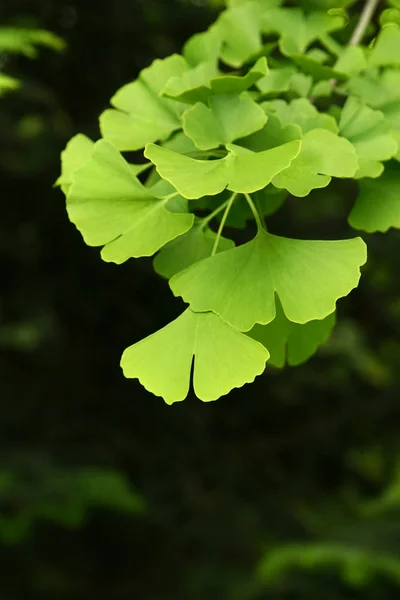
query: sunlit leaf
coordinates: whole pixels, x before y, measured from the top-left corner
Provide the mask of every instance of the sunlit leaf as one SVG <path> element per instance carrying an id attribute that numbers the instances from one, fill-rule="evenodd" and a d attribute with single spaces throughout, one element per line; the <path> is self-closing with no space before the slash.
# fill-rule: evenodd
<path id="1" fill-rule="evenodd" d="M 364 242 L 359 238 L 341 241 L 303 241 L 274 236 L 260 230 L 253 240 L 241 246 L 201 261 L 174 276 L 170 281 L 170 286 L 174 294 L 183 298 L 196 311 L 213 311 L 233 327 L 241 331 L 249 331 L 256 323 L 267 324 L 275 318 L 275 293 L 277 293 L 285 314 L 290 321 L 301 323 L 325 318 L 335 310 L 336 301 L 350 292 L 358 283 L 360 275 L 360 266 L 366 262 L 366 251 Z"/>
<path id="2" fill-rule="evenodd" d="M 276 187 L 286 189 L 292 194 L 299 197 L 307 196 L 312 189 L 327 187 L 332 177 L 347 178 L 354 176 L 358 168 L 358 162 L 355 148 L 347 139 L 340 137 L 325 129 L 313 129 L 305 134 L 302 139 L 300 153 L 291 163 L 289 167 L 274 177 L 272 182 Z"/>
<path id="3" fill-rule="evenodd" d="M 180 317 L 160 330 L 125 350 L 121 360 L 121 364 L 125 377 L 138 379 L 147 390 L 158 396 L 163 397 L 168 404 L 184 400 L 189 391 L 192 364 L 194 359 L 193 385 L 196 396 L 204 401 L 212 401 L 234 389 L 252 381 L 263 372 L 269 355 L 266 349 L 259 343 L 231 328 L 213 313 L 195 313 L 188 308 Z"/>
<path id="4" fill-rule="evenodd" d="M 179 192 L 183 196 L 189 199 L 193 199 L 209 195 L 215 195 L 223 191 L 227 187 L 234 192 L 253 192 L 266 186 L 271 180 L 274 175 L 287 167 L 300 150 L 300 141 L 293 141 L 258 154 L 228 143 L 227 148 L 229 153 L 225 158 L 214 160 L 198 160 L 187 157 L 152 144 L 146 147 L 145 156 L 153 162 L 162 178 L 170 182 Z"/>
<path id="5" fill-rule="evenodd" d="M 72 183 L 72 175 L 75 170 L 83 165 L 90 157 L 93 150 L 94 142 L 86 136 L 82 134 L 78 134 L 69 141 L 61 155 L 61 175 L 57 180 L 55 185 L 59 185 L 66 196 Z"/>
<path id="6" fill-rule="evenodd" d="M 240 6 L 224 11 L 217 21 L 216 25 L 223 41 L 221 57 L 224 62 L 233 67 L 239 67 L 260 51 L 262 47 L 260 28 L 260 19 L 261 17 L 260 6 L 253 2 L 248 2 Z"/>
<path id="7" fill-rule="evenodd" d="M 121 263 L 131 257 L 150 256 L 168 242 L 189 230 L 193 222 L 193 215 L 168 211 L 168 199 L 160 199 L 151 194 L 134 175 L 130 167 L 115 148 L 103 140 L 96 143 L 90 159 L 79 169 L 73 172 L 73 181 L 67 200 L 67 207 L 69 218 L 77 227 L 87 244 L 91 246 L 104 246 L 101 257 L 106 261 Z"/>
<path id="8" fill-rule="evenodd" d="M 210 107 L 198 102 L 183 114 L 183 131 L 195 144 L 200 150 L 208 150 L 232 142 L 240 137 L 244 137 L 262 128 L 267 120 L 265 112 L 252 100 L 244 96 L 219 94 L 210 98 Z"/>
<path id="9" fill-rule="evenodd" d="M 267 61 L 263 56 L 256 63 L 246 74 L 242 76 L 235 74 L 219 75 L 215 65 L 212 63 L 201 63 L 192 69 L 187 71 L 180 76 L 170 78 L 162 91 L 162 95 L 167 96 L 179 101 L 191 104 L 199 102 L 206 103 L 214 94 L 239 94 L 247 90 L 268 72 Z"/>
<path id="10" fill-rule="evenodd" d="M 186 71 L 188 67 L 184 59 L 176 54 L 162 60 L 156 59 L 150 67 L 143 70 L 137 80 L 120 88 L 110 101 L 115 109 L 107 109 L 100 117 L 100 126 L 103 137 L 120 150 L 136 150 L 144 147 L 146 143 L 164 139 L 174 131 L 180 128 L 180 114 L 184 111 L 184 106 L 159 95 L 167 82 L 171 77 L 180 75 Z"/>

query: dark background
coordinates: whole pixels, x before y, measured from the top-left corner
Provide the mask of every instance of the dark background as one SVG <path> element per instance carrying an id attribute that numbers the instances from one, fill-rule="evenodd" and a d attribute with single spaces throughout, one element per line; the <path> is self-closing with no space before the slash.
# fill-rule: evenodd
<path id="1" fill-rule="evenodd" d="M 133 78 L 154 59 L 178 51 L 189 36 L 208 27 L 218 12 L 205 3 L 174 0 L 70 0 L 3 0 L 0 6 L 0 24 L 36 25 L 58 33 L 68 44 L 64 54 L 43 50 L 38 61 L 13 56 L 2 59 L 5 71 L 24 80 L 20 91 L 0 99 L 0 600 L 229 600 L 269 598 L 276 600 L 398 599 L 400 588 L 395 578 L 378 569 L 378 562 L 389 555 L 400 571 L 400 525 L 396 504 L 373 520 L 365 518 L 363 509 L 398 481 L 400 396 L 400 334 L 399 232 L 366 237 L 370 258 L 359 289 L 339 304 L 338 325 L 330 343 L 305 365 L 280 371 L 269 368 L 254 384 L 235 391 L 215 403 L 205 404 L 192 397 L 170 408 L 135 382 L 124 380 L 118 364 L 123 349 L 170 321 L 182 308 L 163 281 L 154 274 L 150 260 L 131 260 L 121 266 L 102 263 L 98 250 L 86 247 L 76 229 L 68 222 L 62 194 L 52 186 L 59 173 L 59 155 L 68 139 L 77 132 L 98 138 L 97 118 L 116 89 Z M 353 235 L 345 223 L 355 190 L 346 184 L 289 202 L 272 221 L 274 230 L 307 238 L 338 238 Z M 292 542 L 316 541 L 326 550 L 336 534 L 345 546 L 361 553 L 358 579 L 346 571 L 346 555 L 332 564 L 300 568 L 300 559 L 273 584 L 262 584 L 254 569 L 263 556 Z M 78 475 L 87 469 L 119 476 L 138 507 L 127 510 L 105 483 L 96 500 L 83 492 Z M 73 519 L 80 506 L 86 518 Z"/>

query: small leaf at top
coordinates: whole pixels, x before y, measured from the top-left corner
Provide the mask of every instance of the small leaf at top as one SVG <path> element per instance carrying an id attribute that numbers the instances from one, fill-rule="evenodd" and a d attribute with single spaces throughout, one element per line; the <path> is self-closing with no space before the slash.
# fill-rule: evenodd
<path id="1" fill-rule="evenodd" d="M 251 242 L 203 260 L 174 276 L 169 282 L 174 295 L 180 296 L 196 311 L 213 311 L 233 327 L 241 331 L 249 331 L 256 323 L 267 324 L 275 318 L 275 292 L 279 298 L 286 316 L 291 322 L 302 323 L 325 318 L 335 310 L 336 301 L 357 286 L 360 276 L 360 266 L 366 262 L 366 246 L 360 238 L 340 241 L 312 241 L 296 240 L 275 236 L 261 230 Z"/>
<path id="2" fill-rule="evenodd" d="M 369 65 L 375 67 L 381 66 L 400 65 L 400 29 L 398 25 L 394 23 L 389 23 L 382 28 L 373 46 L 369 56 Z"/>
<path id="3" fill-rule="evenodd" d="M 72 175 L 75 170 L 83 165 L 89 158 L 93 150 L 94 142 L 86 136 L 82 134 L 77 134 L 68 142 L 65 149 L 61 154 L 61 175 L 57 180 L 55 185 L 59 185 L 66 196 L 72 183 Z"/>
<path id="4" fill-rule="evenodd" d="M 232 142 L 240 137 L 244 137 L 262 128 L 267 120 L 266 114 L 258 104 L 248 97 L 235 95 L 219 94 L 210 98 L 210 108 L 199 102 L 184 113 L 182 119 L 184 132 L 200 150 L 208 150 Z"/>
<path id="5" fill-rule="evenodd" d="M 137 378 L 146 389 L 155 395 L 163 397 L 168 405 L 185 399 L 189 391 L 192 364 L 194 358 L 193 385 L 196 396 L 202 401 L 212 401 L 228 393 L 234 388 L 251 382 L 264 371 L 269 352 L 259 343 L 231 328 L 213 313 L 195 313 L 188 308 L 183 314 L 165 327 L 125 350 L 121 360 L 121 367 L 126 378 Z"/>
<path id="6" fill-rule="evenodd" d="M 327 186 L 330 182 L 332 177 L 347 178 L 354 177 L 358 167 L 358 161 L 354 146 L 346 139 L 324 129 L 313 129 L 305 134 L 302 139 L 301 151 L 288 168 L 281 172 L 273 178 L 272 182 L 276 187 L 286 189 L 294 196 L 303 197 L 308 195 L 312 189 L 322 188 Z"/>
<path id="7" fill-rule="evenodd" d="M 161 94 L 182 102 L 190 104 L 201 102 L 206 103 L 214 94 L 239 94 L 247 90 L 268 72 L 267 60 L 263 56 L 255 64 L 245 75 L 219 75 L 215 66 L 211 63 L 201 63 L 194 68 L 184 73 L 179 77 L 173 77 L 168 81 Z"/>
<path id="8" fill-rule="evenodd" d="M 382 112 L 372 109 L 365 105 L 362 101 L 355 97 L 349 97 L 346 102 L 342 110 L 339 126 L 341 135 L 349 140 L 355 147 L 359 163 L 359 168 L 355 175 L 356 178 L 369 177 L 379 177 L 383 170 L 383 164 L 379 161 L 386 161 L 395 156 L 398 150 L 397 143 L 390 131 L 390 124 L 386 121 Z"/>
<path id="9" fill-rule="evenodd" d="M 392 227 L 400 230 L 400 167 L 396 163 L 386 167 L 382 175 L 376 180 L 364 180 L 360 182 L 360 189 L 358 197 L 349 217 L 349 222 L 352 227 L 358 230 L 363 230 L 371 233 L 376 231 L 385 232 Z"/>
<path id="10" fill-rule="evenodd" d="M 73 181 L 67 200 L 67 209 L 69 217 L 81 233 L 86 243 L 91 246 L 104 246 L 101 254 L 103 259 L 108 262 L 122 263 L 131 257 L 151 256 L 165 244 L 190 229 L 194 219 L 193 215 L 170 212 L 167 207 L 167 200 L 155 197 L 139 181 L 134 175 L 131 168 L 116 149 L 103 139 L 94 145 L 92 154 L 82 167 L 73 172 Z"/>
<path id="11" fill-rule="evenodd" d="M 110 100 L 115 109 L 107 109 L 100 117 L 100 125 L 102 136 L 120 150 L 128 151 L 143 148 L 146 143 L 165 139 L 174 131 L 180 128 L 180 114 L 184 111 L 184 106 L 171 100 L 158 96 L 166 83 L 171 77 L 180 75 L 188 69 L 187 65 L 182 56 L 173 55 L 162 60 L 155 60 L 152 65 L 141 72 L 137 80 L 124 86 Z"/>
<path id="12" fill-rule="evenodd" d="M 256 324 L 249 333 L 250 337 L 257 340 L 265 346 L 270 353 L 269 364 L 280 368 L 287 363 L 292 366 L 298 365 L 309 359 L 315 352 L 319 346 L 325 343 L 331 333 L 335 323 L 335 312 L 324 319 L 310 321 L 304 324 L 293 323 L 286 318 L 278 300 L 276 307 L 276 316 L 272 322 L 266 325 Z"/>
<path id="13" fill-rule="evenodd" d="M 248 2 L 240 6 L 226 10 L 221 14 L 216 23 L 216 25 L 223 41 L 221 55 L 221 59 L 227 64 L 235 68 L 240 67 L 258 53 L 262 47 L 262 43 L 260 30 L 261 12 L 261 7 L 254 2 Z"/>
<path id="14" fill-rule="evenodd" d="M 346 46 L 339 56 L 337 61 L 334 66 L 334 70 L 352 76 L 357 74 L 366 69 L 368 65 L 367 62 L 365 50 L 359 46 Z"/>
<path id="15" fill-rule="evenodd" d="M 217 65 L 219 55 L 221 48 L 222 41 L 218 30 L 215 26 L 211 26 L 207 31 L 195 34 L 186 42 L 183 48 L 183 55 L 188 64 L 192 67 L 194 67 L 201 63 L 209 63 Z"/>
<path id="16" fill-rule="evenodd" d="M 256 153 L 241 147 L 228 144 L 227 148 L 230 154 L 220 160 L 196 160 L 149 143 L 145 150 L 145 156 L 154 163 L 161 177 L 171 183 L 183 197 L 190 199 L 200 198 L 204 196 L 220 194 L 226 187 L 233 192 L 244 193 L 250 193 L 263 188 L 269 183 L 274 175 L 287 168 L 300 151 L 300 142 L 296 140 L 264 152 Z"/>

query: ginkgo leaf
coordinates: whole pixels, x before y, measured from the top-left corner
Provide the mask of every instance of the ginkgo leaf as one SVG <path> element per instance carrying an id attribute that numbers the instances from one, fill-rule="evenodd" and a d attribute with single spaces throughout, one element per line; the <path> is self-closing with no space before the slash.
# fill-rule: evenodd
<path id="1" fill-rule="evenodd" d="M 206 103 L 214 94 L 239 94 L 247 90 L 268 72 L 267 60 L 263 56 L 255 64 L 245 75 L 219 75 L 216 66 L 212 63 L 202 63 L 178 77 L 172 77 L 167 83 L 161 93 L 176 100 L 190 104 L 201 102 Z"/>
<path id="2" fill-rule="evenodd" d="M 291 163 L 289 167 L 274 177 L 272 182 L 276 187 L 286 189 L 294 196 L 303 197 L 308 195 L 312 189 L 327 187 L 333 177 L 345 178 L 353 177 L 359 167 L 355 148 L 347 139 L 340 137 L 325 129 L 313 129 L 305 134 L 302 139 L 300 153 Z"/>
<path id="3" fill-rule="evenodd" d="M 155 271 L 168 279 L 177 273 L 197 262 L 211 255 L 216 237 L 215 233 L 207 227 L 204 227 L 200 219 L 189 231 L 167 244 L 155 257 L 153 263 Z M 220 237 L 216 252 L 226 251 L 234 246 L 234 242 L 228 238 Z"/>
<path id="4" fill-rule="evenodd" d="M 382 28 L 372 48 L 369 58 L 369 65 L 376 67 L 381 66 L 400 65 L 400 29 L 396 23 L 389 23 Z"/>
<path id="5" fill-rule="evenodd" d="M 262 129 L 247 137 L 239 140 L 239 144 L 255 152 L 261 152 L 267 149 L 273 148 L 294 140 L 301 140 L 302 136 L 302 132 L 299 126 L 293 124 L 283 125 L 280 119 L 272 112 L 268 114 L 268 120 L 266 124 Z"/>
<path id="6" fill-rule="evenodd" d="M 94 142 L 86 136 L 82 134 L 77 134 L 68 142 L 65 149 L 61 154 L 61 174 L 55 184 L 60 186 L 66 196 L 72 183 L 72 175 L 75 170 L 83 165 L 89 158 L 93 150 Z"/>
<path id="7" fill-rule="evenodd" d="M 167 207 L 168 197 L 164 199 L 157 198 L 146 189 L 133 174 L 132 170 L 117 150 L 106 141 L 102 140 L 95 144 L 91 156 L 84 165 L 73 173 L 73 182 L 67 198 L 67 209 L 69 217 L 81 233 L 86 243 L 91 246 L 104 246 L 101 256 L 106 261 L 121 263 L 131 257 L 151 256 L 166 243 L 189 230 L 193 223 L 194 216 L 190 214 L 181 214 L 169 211 Z"/>
<path id="8" fill-rule="evenodd" d="M 185 44 L 182 52 L 185 59 L 190 66 L 194 67 L 201 63 L 207 63 L 217 65 L 222 43 L 221 37 L 217 27 L 211 26 L 207 31 L 195 34 Z"/>
<path id="9" fill-rule="evenodd" d="M 367 180 L 360 182 L 360 191 L 355 204 L 349 216 L 349 223 L 353 228 L 370 232 L 384 232 L 392 227 L 400 229 L 400 167 L 395 163 L 392 165 L 388 166 L 378 180 Z"/>
<path id="10" fill-rule="evenodd" d="M 171 77 L 181 75 L 189 68 L 182 56 L 173 55 L 162 60 L 157 59 L 147 68 L 143 70 L 137 80 L 122 87 L 110 100 L 115 109 L 107 109 L 100 117 L 100 125 L 102 136 L 120 150 L 136 150 L 144 147 L 146 143 L 164 139 L 174 131 L 180 128 L 180 115 L 185 107 L 179 103 L 163 98 L 159 94 Z"/>
<path id="11" fill-rule="evenodd" d="M 281 67 L 283 68 L 270 69 L 269 73 L 259 80 L 256 85 L 263 95 L 275 94 L 289 91 L 291 80 L 296 71 L 293 67 Z"/>
<path id="12" fill-rule="evenodd" d="M 349 92 L 359 97 L 370 106 L 380 110 L 391 125 L 391 131 L 393 135 L 398 143 L 399 149 L 396 156 L 396 160 L 400 160 L 400 71 L 391 69 L 386 69 L 381 72 L 371 73 L 367 75 L 353 77 L 349 82 L 347 86 Z"/>
<path id="13" fill-rule="evenodd" d="M 286 168 L 300 151 L 300 142 L 296 140 L 263 152 L 255 153 L 243 148 L 228 143 L 227 148 L 229 153 L 226 157 L 216 160 L 197 160 L 171 151 L 153 144 L 146 145 L 145 156 L 153 162 L 162 178 L 170 182 L 185 198 L 192 199 L 218 194 L 228 187 L 231 191 L 241 193 L 250 193 L 263 188 L 269 183 L 274 175 Z"/>
<path id="14" fill-rule="evenodd" d="M 262 44 L 260 29 L 260 6 L 253 2 L 248 2 L 246 4 L 224 11 L 217 20 L 216 25 L 223 41 L 221 53 L 221 59 L 227 64 L 235 68 L 240 67 L 247 61 L 261 50 Z"/>
<path id="15" fill-rule="evenodd" d="M 300 54 L 291 54 L 290 57 L 292 61 L 306 73 L 312 76 L 315 81 L 334 79 L 340 81 L 345 81 L 348 77 L 347 73 L 343 73 L 327 65 L 319 63 L 318 61 L 308 56 Z"/>
<path id="16" fill-rule="evenodd" d="M 366 69 L 368 65 L 365 50 L 359 46 L 346 46 L 343 50 L 334 66 L 334 70 L 352 76 L 357 74 Z"/>
<path id="17" fill-rule="evenodd" d="M 262 29 L 264 33 L 277 32 L 280 36 L 280 48 L 282 53 L 286 55 L 299 54 L 303 53 L 310 44 L 324 34 L 340 28 L 344 26 L 344 18 L 340 15 L 330 15 L 322 11 L 312 11 L 309 15 L 305 15 L 303 11 L 299 8 L 276 8 L 263 12 Z"/>
<path id="18" fill-rule="evenodd" d="M 355 175 L 355 178 L 369 177 L 379 177 L 383 170 L 383 164 L 379 161 L 386 161 L 396 155 L 398 148 L 397 143 L 390 131 L 390 125 L 386 120 L 382 112 L 370 108 L 356 97 L 349 97 L 342 110 L 339 125 L 341 135 L 349 140 L 355 147 L 359 163 L 359 168 Z"/>
<path id="19" fill-rule="evenodd" d="M 268 114 L 272 113 L 276 115 L 283 125 L 295 124 L 299 126 L 304 134 L 313 129 L 325 129 L 334 133 L 338 133 L 338 127 L 334 118 L 330 115 L 324 113 L 320 113 L 312 103 L 307 98 L 300 98 L 288 103 L 280 99 L 264 102 L 261 105 Z"/>
<path id="20" fill-rule="evenodd" d="M 193 385 L 196 396 L 202 401 L 212 401 L 228 393 L 234 388 L 251 382 L 264 371 L 269 355 L 267 350 L 259 343 L 231 328 L 213 313 L 196 313 L 188 308 L 181 316 L 160 330 L 125 350 L 121 360 L 121 367 L 126 378 L 137 378 L 146 389 L 155 395 L 163 397 L 167 405 L 184 400 L 189 392 L 192 363 L 194 358 Z"/>
<path id="21" fill-rule="evenodd" d="M 248 97 L 229 94 L 219 94 L 210 98 L 210 108 L 199 102 L 185 112 L 182 117 L 183 131 L 195 144 L 200 150 L 208 150 L 231 142 L 239 138 L 244 137 L 262 128 L 267 120 L 266 114 L 258 104 Z"/>
<path id="22" fill-rule="evenodd" d="M 267 324 L 275 318 L 275 293 L 277 293 L 285 314 L 290 321 L 301 323 L 324 318 L 335 310 L 336 301 L 350 292 L 358 283 L 360 276 L 360 266 L 366 262 L 366 246 L 360 238 L 340 241 L 306 241 L 278 237 L 261 230 L 253 240 L 241 246 L 203 260 L 174 276 L 170 281 L 170 286 L 174 294 L 183 298 L 196 311 L 213 311 L 233 327 L 241 331 L 249 331 L 256 323 Z"/>
<path id="23" fill-rule="evenodd" d="M 335 312 L 324 319 L 311 321 L 304 324 L 293 323 L 286 318 L 278 300 L 276 306 L 276 315 L 273 321 L 266 325 L 262 325 L 256 324 L 250 332 L 249 335 L 264 345 L 270 353 L 269 364 L 281 368 L 287 363 L 292 366 L 298 365 L 306 361 L 314 354 L 318 347 L 326 342 L 333 329 L 335 322 Z"/>

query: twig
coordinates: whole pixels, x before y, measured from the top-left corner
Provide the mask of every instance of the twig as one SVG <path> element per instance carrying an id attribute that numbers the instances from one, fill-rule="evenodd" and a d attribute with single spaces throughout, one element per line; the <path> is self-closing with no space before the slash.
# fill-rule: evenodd
<path id="1" fill-rule="evenodd" d="M 368 26 L 379 3 L 379 0 L 367 0 L 361 13 L 360 18 L 348 44 L 350 46 L 356 45 L 360 43 Z"/>

